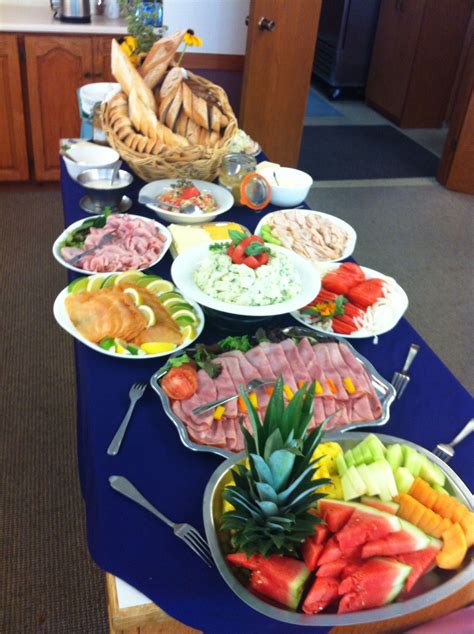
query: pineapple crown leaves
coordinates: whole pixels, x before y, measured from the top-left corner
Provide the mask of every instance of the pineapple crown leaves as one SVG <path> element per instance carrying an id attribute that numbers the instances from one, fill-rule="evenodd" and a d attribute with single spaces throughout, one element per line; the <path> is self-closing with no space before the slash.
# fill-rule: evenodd
<path id="1" fill-rule="evenodd" d="M 283 378 L 278 378 L 262 423 L 242 386 L 241 393 L 246 405 L 253 435 L 242 426 L 250 467 L 240 464 L 233 470 L 234 486 L 226 487 L 222 496 L 236 509 L 223 514 L 222 528 L 232 531 L 231 542 L 236 549 L 244 550 L 248 555 L 258 552 L 266 556 L 273 553 L 293 553 L 305 538 L 314 532 L 314 526 L 321 520 L 307 511 L 324 495 L 317 493 L 318 488 L 331 482 L 328 478 L 313 479 L 319 458 L 313 460 L 312 456 L 321 438 L 323 429 L 328 419 L 318 428 L 305 435 L 313 413 L 314 383 L 308 387 L 304 386 L 295 394 L 286 408 L 283 396 Z"/>

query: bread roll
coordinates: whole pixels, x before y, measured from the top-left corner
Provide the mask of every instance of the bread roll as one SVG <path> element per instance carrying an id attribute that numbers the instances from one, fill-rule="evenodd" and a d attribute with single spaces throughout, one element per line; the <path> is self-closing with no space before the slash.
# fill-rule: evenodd
<path id="1" fill-rule="evenodd" d="M 145 83 L 143 79 L 139 74 L 124 51 L 122 50 L 117 41 L 113 38 L 112 42 L 111 63 L 112 73 L 121 86 L 125 93 L 129 96 L 133 88 L 143 103 L 154 112 L 156 111 L 156 104 L 153 93 Z"/>

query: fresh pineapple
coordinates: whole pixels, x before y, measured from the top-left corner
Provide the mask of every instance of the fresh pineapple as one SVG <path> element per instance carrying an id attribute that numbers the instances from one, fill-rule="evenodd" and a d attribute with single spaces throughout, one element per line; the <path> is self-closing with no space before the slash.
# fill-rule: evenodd
<path id="1" fill-rule="evenodd" d="M 246 393 L 242 391 L 253 432 L 253 436 L 243 427 L 249 466 L 240 463 L 232 472 L 235 486 L 226 487 L 222 497 L 235 508 L 222 515 L 222 529 L 230 530 L 232 547 L 237 551 L 243 551 L 249 556 L 256 552 L 266 556 L 273 554 L 297 554 L 300 546 L 307 536 L 314 534 L 314 527 L 321 520 L 308 512 L 323 495 L 317 490 L 332 481 L 327 478 L 313 479 L 318 460 L 312 458 L 321 437 L 324 424 L 307 434 L 307 428 L 312 417 L 313 407 L 314 384 L 307 389 L 303 387 L 296 393 L 286 408 L 284 403 L 283 381 L 280 377 L 277 382 L 262 423 L 256 410 L 252 405 Z"/>

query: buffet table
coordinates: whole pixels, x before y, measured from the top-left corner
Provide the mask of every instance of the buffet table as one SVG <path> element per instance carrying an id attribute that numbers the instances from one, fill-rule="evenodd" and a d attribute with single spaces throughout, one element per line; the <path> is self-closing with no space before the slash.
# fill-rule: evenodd
<path id="1" fill-rule="evenodd" d="M 156 395 L 149 388 L 138 404 L 120 452 L 116 457 L 107 456 L 106 450 L 129 404 L 128 391 L 134 382 L 148 382 L 152 374 L 165 363 L 159 359 L 137 360 L 117 359 L 102 355 L 76 342 L 78 452 L 80 480 L 86 508 L 88 544 L 92 557 L 101 568 L 123 579 L 146 595 L 171 616 L 208 634 L 283 633 L 302 632 L 301 628 L 272 620 L 251 609 L 235 596 L 222 579 L 216 568 L 208 569 L 171 530 L 148 513 L 112 490 L 107 482 L 110 475 L 122 475 L 130 479 L 144 495 L 164 513 L 177 522 L 189 522 L 203 533 L 202 500 L 205 487 L 211 475 L 223 459 L 213 454 L 189 451 L 181 442 L 174 426 L 164 413 Z M 389 380 L 395 370 L 401 369 L 410 343 L 420 343 L 421 350 L 410 372 L 412 379 L 401 400 L 392 405 L 390 421 L 379 431 L 409 440 L 431 449 L 439 442 L 448 442 L 473 414 L 472 398 L 406 320 L 402 319 L 394 330 L 380 337 L 376 345 L 372 339 L 356 340 L 353 345 Z M 61 181 L 66 226 L 88 215 L 78 205 L 83 189 L 70 178 L 62 165 Z M 460 445 L 450 465 L 471 489 L 474 483 L 472 464 L 474 443 L 472 435 Z M 253 229 L 261 216 L 246 209 L 234 208 L 225 216 Z M 169 279 L 169 271 L 172 259 L 169 253 L 152 271 Z M 207 325 L 200 339 L 208 343 L 220 336 Z M 142 183 L 136 179 L 128 195 L 135 201 Z M 297 325 L 290 315 L 277 320 L 278 325 Z M 151 212 L 137 204 L 130 211 L 151 217 Z M 308 628 L 318 632 L 327 632 L 329 628 Z"/>

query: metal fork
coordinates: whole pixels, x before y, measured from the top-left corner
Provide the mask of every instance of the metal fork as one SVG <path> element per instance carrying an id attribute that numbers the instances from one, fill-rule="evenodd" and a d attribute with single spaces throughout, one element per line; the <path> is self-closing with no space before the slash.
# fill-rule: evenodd
<path id="1" fill-rule="evenodd" d="M 115 236 L 115 232 L 111 232 L 103 236 L 103 237 L 96 246 L 89 249 L 73 257 L 67 261 L 68 264 L 73 265 L 75 264 L 85 256 L 90 254 L 94 252 L 112 240 Z"/>
<path id="2" fill-rule="evenodd" d="M 211 568 L 213 564 L 209 547 L 206 541 L 194 527 L 186 523 L 176 524 L 169 519 L 154 507 L 136 488 L 128 479 L 122 476 L 112 475 L 109 479 L 110 486 L 115 490 L 143 507 L 173 529 L 174 534 L 181 539 Z"/>
<path id="3" fill-rule="evenodd" d="M 237 393 L 205 404 L 197 407 L 192 410 L 192 414 L 195 416 L 198 416 L 218 406 L 226 403 L 239 397 L 240 393 Z M 275 380 L 265 380 L 255 379 L 250 381 L 244 390 L 247 392 L 258 389 L 260 387 L 267 385 L 271 385 L 275 384 Z"/>
<path id="4" fill-rule="evenodd" d="M 453 457 L 455 452 L 454 447 L 470 434 L 474 431 L 474 419 L 471 419 L 462 429 L 450 443 L 445 444 L 439 443 L 433 451 L 434 455 L 435 455 L 447 463 Z"/>
<path id="5" fill-rule="evenodd" d="M 392 378 L 391 382 L 397 393 L 397 398 L 401 397 L 409 382 L 410 378 L 407 373 L 410 368 L 412 363 L 420 349 L 420 346 L 416 344 L 411 344 L 404 364 L 403 368 L 401 372 L 395 372 Z"/>
<path id="6" fill-rule="evenodd" d="M 126 414 L 107 450 L 107 455 L 117 455 L 120 449 L 123 438 L 125 434 L 134 408 L 136 403 L 143 395 L 147 386 L 147 384 L 134 383 L 129 391 L 130 405 Z"/>

